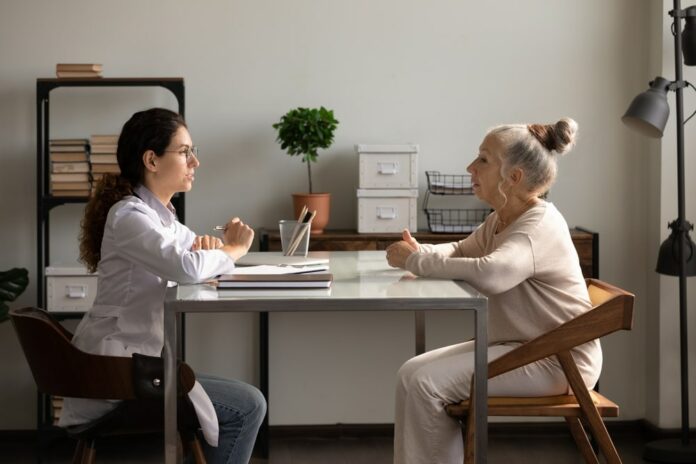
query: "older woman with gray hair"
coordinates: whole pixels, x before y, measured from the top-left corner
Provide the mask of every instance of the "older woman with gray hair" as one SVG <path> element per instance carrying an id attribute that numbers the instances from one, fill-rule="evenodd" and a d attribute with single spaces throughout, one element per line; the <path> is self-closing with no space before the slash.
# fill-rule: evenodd
<path id="1" fill-rule="evenodd" d="M 458 242 L 436 245 L 421 245 L 404 229 L 402 240 L 387 247 L 387 260 L 391 266 L 406 269 L 417 275 L 467 281 L 489 298 L 488 359 L 492 360 L 551 329 L 589 310 L 591 304 L 567 223 L 553 204 L 541 198 L 556 178 L 558 157 L 574 146 L 578 126 L 572 119 L 564 118 L 554 124 L 519 124 L 498 126 L 488 132 L 480 146 L 478 156 L 468 167 L 475 195 L 495 210 L 472 234 Z M 407 361 L 398 372 L 395 420 L 395 463 L 461 463 L 463 458 L 463 447 L 458 423 L 446 415 L 445 405 L 469 398 L 470 383 L 474 370 L 474 341 L 469 341 L 428 352 Z M 488 386 L 490 396 L 540 396 L 566 394 L 570 388 L 556 358 L 547 358 L 491 379 Z M 586 385 L 591 388 L 599 378 L 602 362 L 601 348 L 597 340 L 576 348 L 572 352 Z"/>

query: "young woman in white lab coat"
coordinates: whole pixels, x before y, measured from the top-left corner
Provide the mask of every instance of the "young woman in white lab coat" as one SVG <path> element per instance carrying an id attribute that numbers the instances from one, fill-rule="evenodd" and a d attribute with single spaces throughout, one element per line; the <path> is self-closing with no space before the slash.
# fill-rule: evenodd
<path id="1" fill-rule="evenodd" d="M 76 329 L 73 344 L 87 352 L 104 355 L 129 356 L 134 352 L 159 357 L 163 346 L 163 303 L 168 282 L 190 283 L 204 281 L 220 274 L 234 272 L 235 260 L 246 254 L 253 241 L 254 231 L 236 217 L 227 222 L 223 240 L 205 235 L 200 237 L 178 221 L 170 199 L 178 192 L 191 191 L 199 161 L 185 122 L 181 116 L 169 110 L 155 108 L 134 114 L 124 126 L 118 140 L 117 155 L 120 175 L 104 175 L 86 208 L 80 240 L 81 259 L 91 271 L 98 270 L 98 288 L 94 305 L 86 314 Z M 226 380 L 197 374 L 198 382 L 189 395 L 207 443 L 204 448 L 209 463 L 245 463 L 249 461 L 255 438 L 266 411 L 266 403 L 261 393 L 254 387 L 238 381 Z M 59 425 L 66 426 L 89 422 L 117 407 L 114 401 L 67 398 L 65 402 Z"/>

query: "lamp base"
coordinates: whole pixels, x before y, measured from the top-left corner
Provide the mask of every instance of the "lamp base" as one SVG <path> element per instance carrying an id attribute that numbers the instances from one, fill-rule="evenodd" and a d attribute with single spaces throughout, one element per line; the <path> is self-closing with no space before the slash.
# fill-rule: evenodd
<path id="1" fill-rule="evenodd" d="M 643 458 L 648 461 L 662 463 L 696 463 L 696 443 L 692 442 L 688 444 L 683 444 L 681 439 L 665 439 L 651 442 L 646 444 L 644 451 Z"/>

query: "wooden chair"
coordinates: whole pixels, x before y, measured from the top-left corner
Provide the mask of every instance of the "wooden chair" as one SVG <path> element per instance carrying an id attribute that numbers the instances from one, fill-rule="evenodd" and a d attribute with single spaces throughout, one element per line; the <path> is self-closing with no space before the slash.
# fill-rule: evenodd
<path id="1" fill-rule="evenodd" d="M 595 279 L 586 279 L 589 293 L 593 306 L 591 310 L 524 344 L 488 364 L 488 379 L 492 378 L 530 363 L 552 356 L 558 358 L 574 395 L 566 395 L 546 397 L 488 397 L 488 416 L 527 416 L 564 417 L 575 441 L 586 463 L 600 463 L 589 441 L 584 427 L 589 428 L 608 464 L 622 463 L 601 417 L 618 417 L 619 406 L 597 392 L 586 388 L 570 352 L 572 348 L 619 330 L 631 330 L 634 295 L 616 287 Z M 459 403 L 446 406 L 447 414 L 460 420 L 463 425 L 463 435 L 465 451 L 464 464 L 472 463 L 475 459 L 473 414 L 468 413 L 476 407 L 468 399 Z M 473 394 L 474 383 L 472 378 L 471 399 Z"/>
<path id="2" fill-rule="evenodd" d="M 162 377 L 151 372 L 146 375 L 136 368 L 134 358 L 90 354 L 80 350 L 70 343 L 73 335 L 44 310 L 28 307 L 9 311 L 9 313 L 39 391 L 49 395 L 78 398 L 123 400 L 116 409 L 91 422 L 66 428 L 67 433 L 78 441 L 72 462 L 78 464 L 91 464 L 95 462 L 97 439 L 105 436 L 155 432 L 163 430 L 163 400 L 144 393 L 143 384 L 160 385 Z M 198 425 L 192 406 L 185 394 L 180 399 L 180 434 L 185 450 L 192 453 L 196 463 L 206 463 L 195 432 Z M 188 365 L 181 363 L 179 370 L 180 392 L 189 392 L 195 383 L 195 375 Z"/>

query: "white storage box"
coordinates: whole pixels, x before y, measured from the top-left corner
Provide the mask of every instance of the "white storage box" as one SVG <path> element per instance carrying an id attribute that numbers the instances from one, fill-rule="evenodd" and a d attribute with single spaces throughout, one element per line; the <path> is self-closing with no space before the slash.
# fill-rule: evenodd
<path id="1" fill-rule="evenodd" d="M 92 274 L 88 273 L 86 268 L 77 266 L 68 267 L 62 266 L 52 266 L 46 268 L 46 279 L 47 311 L 52 312 L 86 312 L 93 304 L 96 294 L 98 277 L 96 273 Z"/>
<path id="2" fill-rule="evenodd" d="M 418 187 L 418 178 L 417 157 L 419 146 L 414 144 L 396 145 L 368 145 L 360 144 L 355 146 L 359 157 L 359 188 L 364 189 L 412 189 Z"/>
<path id="3" fill-rule="evenodd" d="M 414 233 L 417 229 L 417 209 L 418 189 L 387 190 L 369 189 L 357 189 L 358 203 L 358 233 L 398 233 L 407 228 Z"/>

